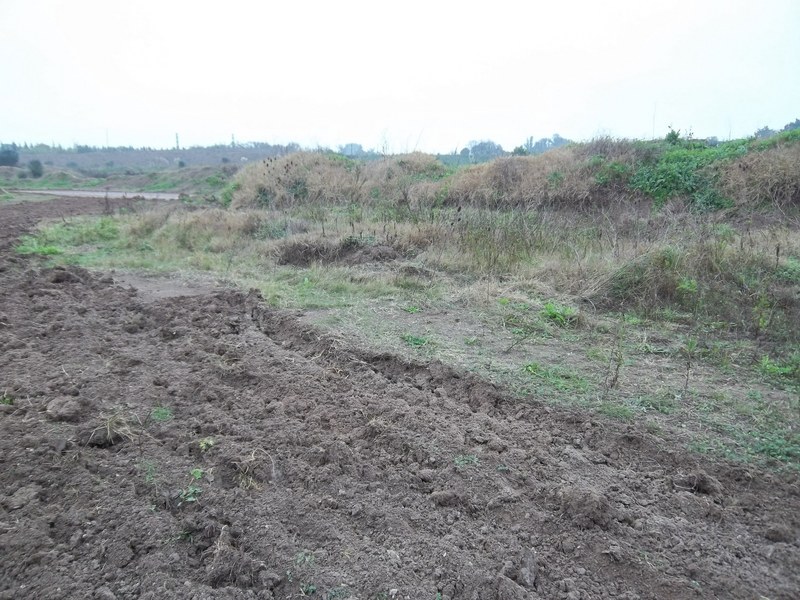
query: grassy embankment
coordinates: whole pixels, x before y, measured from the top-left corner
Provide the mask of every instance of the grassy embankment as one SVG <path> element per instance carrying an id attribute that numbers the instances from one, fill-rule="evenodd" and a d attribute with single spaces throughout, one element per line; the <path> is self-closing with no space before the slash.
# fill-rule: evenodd
<path id="1" fill-rule="evenodd" d="M 336 155 L 301 153 L 257 163 L 240 171 L 218 196 L 224 205 L 195 211 L 177 207 L 139 214 L 53 224 L 22 242 L 18 251 L 49 255 L 49 260 L 100 267 L 207 276 L 258 289 L 276 306 L 307 309 L 311 319 L 339 335 L 357 338 L 362 343 L 426 359 L 436 359 L 477 372 L 522 396 L 585 407 L 616 418 L 644 422 L 652 433 L 742 460 L 800 465 L 800 326 L 800 136 L 794 131 L 763 142 L 740 140 L 709 147 L 694 141 L 634 142 L 602 139 L 532 157 L 510 157 L 452 172 L 429 156 L 414 154 L 363 164 Z"/>
<path id="2" fill-rule="evenodd" d="M 8 190 L 106 190 L 132 192 L 168 192 L 185 193 L 191 199 L 214 199 L 232 185 L 232 179 L 239 168 L 234 166 L 220 167 L 190 167 L 143 172 L 120 168 L 112 168 L 78 171 L 70 169 L 53 169 L 47 166 L 42 177 L 34 178 L 29 175 L 28 169 L 19 167 L 0 167 L 0 190 L 5 190 L 0 198 L 10 200 L 15 196 Z"/>

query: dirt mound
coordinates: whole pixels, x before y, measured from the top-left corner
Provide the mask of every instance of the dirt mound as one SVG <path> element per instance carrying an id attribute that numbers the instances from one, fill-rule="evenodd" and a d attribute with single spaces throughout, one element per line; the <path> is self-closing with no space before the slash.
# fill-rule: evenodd
<path id="1" fill-rule="evenodd" d="M 526 598 L 794 598 L 800 586 L 800 486 L 795 478 L 768 474 L 686 453 L 641 430 L 531 401 L 514 401 L 486 382 L 438 364 L 416 364 L 359 350 L 303 324 L 294 314 L 270 310 L 255 293 L 224 291 L 181 297 L 156 297 L 80 269 L 42 269 L 29 258 L 0 270 L 0 553 L 0 598 L 349 598 L 521 599 Z"/>
<path id="2" fill-rule="evenodd" d="M 295 241 L 289 242 L 282 246 L 278 259 L 278 264 L 306 267 L 314 263 L 329 264 L 336 262 L 348 265 L 354 265 L 381 262 L 387 262 L 401 258 L 401 253 L 391 246 L 384 244 L 373 244 L 354 236 L 345 238 L 338 243 L 323 241 Z"/>

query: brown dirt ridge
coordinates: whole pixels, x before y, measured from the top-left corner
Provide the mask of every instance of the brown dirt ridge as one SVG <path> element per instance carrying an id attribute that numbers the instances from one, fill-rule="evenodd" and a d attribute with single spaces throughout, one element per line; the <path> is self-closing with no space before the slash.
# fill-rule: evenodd
<path id="1" fill-rule="evenodd" d="M 435 599 L 766 598 L 797 598 L 800 587 L 800 486 L 796 475 L 771 473 L 690 453 L 638 428 L 530 400 L 518 401 L 478 378 L 441 365 L 408 362 L 391 355 L 365 351 L 303 323 L 299 314 L 270 309 L 257 294 L 228 290 L 164 297 L 79 268 L 46 268 L 37 259 L 13 256 L 14 239 L 38 220 L 72 210 L 102 210 L 94 204 L 59 201 L 0 205 L 4 236 L 0 250 L 0 598 L 204 599 L 208 598 Z"/>

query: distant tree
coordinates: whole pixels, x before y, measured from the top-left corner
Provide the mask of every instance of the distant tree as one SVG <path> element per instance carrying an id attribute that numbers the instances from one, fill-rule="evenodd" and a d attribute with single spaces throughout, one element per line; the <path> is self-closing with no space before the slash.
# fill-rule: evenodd
<path id="1" fill-rule="evenodd" d="M 800 129 L 800 119 L 796 119 L 795 121 L 787 124 L 783 127 L 781 131 L 785 132 Z"/>
<path id="2" fill-rule="evenodd" d="M 564 146 L 572 143 L 571 140 L 561 137 L 558 133 L 554 133 L 551 139 L 552 144 L 551 148 L 556 148 Z"/>
<path id="3" fill-rule="evenodd" d="M 355 143 L 349 143 L 339 147 L 339 153 L 349 157 L 356 157 L 364 155 L 365 153 L 362 145 Z"/>
<path id="4" fill-rule="evenodd" d="M 758 139 L 765 139 L 770 137 L 776 134 L 776 132 L 765 125 L 765 126 L 757 130 L 753 135 Z"/>
<path id="5" fill-rule="evenodd" d="M 528 155 L 529 154 L 533 154 L 534 152 L 534 140 L 532 136 L 529 136 L 525 141 L 524 147 Z"/>
<path id="6" fill-rule="evenodd" d="M 0 149 L 0 166 L 16 166 L 19 161 L 19 155 L 15 147 L 6 145 L 3 145 Z"/>
<path id="7" fill-rule="evenodd" d="M 558 133 L 554 133 L 552 138 L 542 138 L 535 142 L 533 141 L 533 137 L 528 138 L 525 143 L 525 148 L 528 154 L 540 154 L 556 148 L 570 144 L 572 141 L 559 135 Z"/>
<path id="8" fill-rule="evenodd" d="M 28 167 L 29 165 L 29 170 L 32 178 L 39 178 L 43 176 L 44 170 L 43 164 L 40 160 L 36 159 L 29 162 Z"/>
<path id="9" fill-rule="evenodd" d="M 512 152 L 512 155 L 517 156 L 525 156 L 529 154 L 525 147 L 523 146 L 516 146 Z"/>
<path id="10" fill-rule="evenodd" d="M 504 155 L 505 153 L 501 145 L 489 140 L 476 142 L 471 142 L 470 145 L 471 158 L 475 163 L 485 162 Z"/>
<path id="11" fill-rule="evenodd" d="M 672 145 L 677 145 L 681 142 L 680 130 L 676 130 L 669 126 L 669 130 L 665 137 L 665 141 Z"/>

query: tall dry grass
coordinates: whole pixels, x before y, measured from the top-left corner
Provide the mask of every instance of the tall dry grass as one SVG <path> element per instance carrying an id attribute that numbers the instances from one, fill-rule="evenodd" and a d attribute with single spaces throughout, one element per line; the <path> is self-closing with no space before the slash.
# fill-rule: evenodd
<path id="1" fill-rule="evenodd" d="M 243 214 L 254 208 L 268 209 L 272 221 L 295 219 L 305 224 L 299 239 L 289 227 L 271 241 L 272 255 L 281 255 L 283 244 L 298 243 L 321 263 L 331 253 L 321 251 L 355 239 L 393 246 L 404 260 L 449 277 L 485 278 L 507 282 L 521 290 L 543 289 L 606 309 L 637 311 L 651 315 L 663 310 L 677 312 L 690 319 L 749 334 L 786 340 L 800 337 L 800 221 L 785 218 L 787 211 L 798 207 L 800 143 L 781 143 L 740 154 L 737 147 L 714 149 L 693 141 L 680 146 L 601 138 L 585 144 L 562 148 L 535 157 L 507 157 L 452 172 L 431 156 L 418 153 L 362 163 L 328 154 L 298 153 L 245 168 L 238 176 L 239 188 L 232 205 Z M 710 159 L 719 193 L 732 197 L 738 207 L 734 214 L 723 211 L 704 213 L 690 210 L 691 198 L 674 197 L 656 206 L 653 199 L 632 188 L 637 168 L 663 168 L 668 174 L 686 172 L 697 149 L 699 166 L 708 170 Z M 276 226 L 260 224 L 257 231 Z"/>
<path id="2" fill-rule="evenodd" d="M 771 205 L 782 210 L 791 207 L 800 208 L 800 143 L 779 145 L 759 152 L 750 153 L 723 166 L 719 173 L 719 188 L 740 207 L 764 205 Z"/>
<path id="3" fill-rule="evenodd" d="M 416 153 L 391 157 L 368 162 L 355 161 L 335 154 L 314 152 L 300 152 L 277 158 L 272 158 L 252 165 L 241 171 L 236 180 L 237 188 L 233 195 L 231 207 L 235 209 L 255 207 L 281 209 L 321 203 L 332 205 L 371 205 L 418 206 L 430 203 L 440 188 L 438 183 L 449 171 L 434 156 Z"/>

